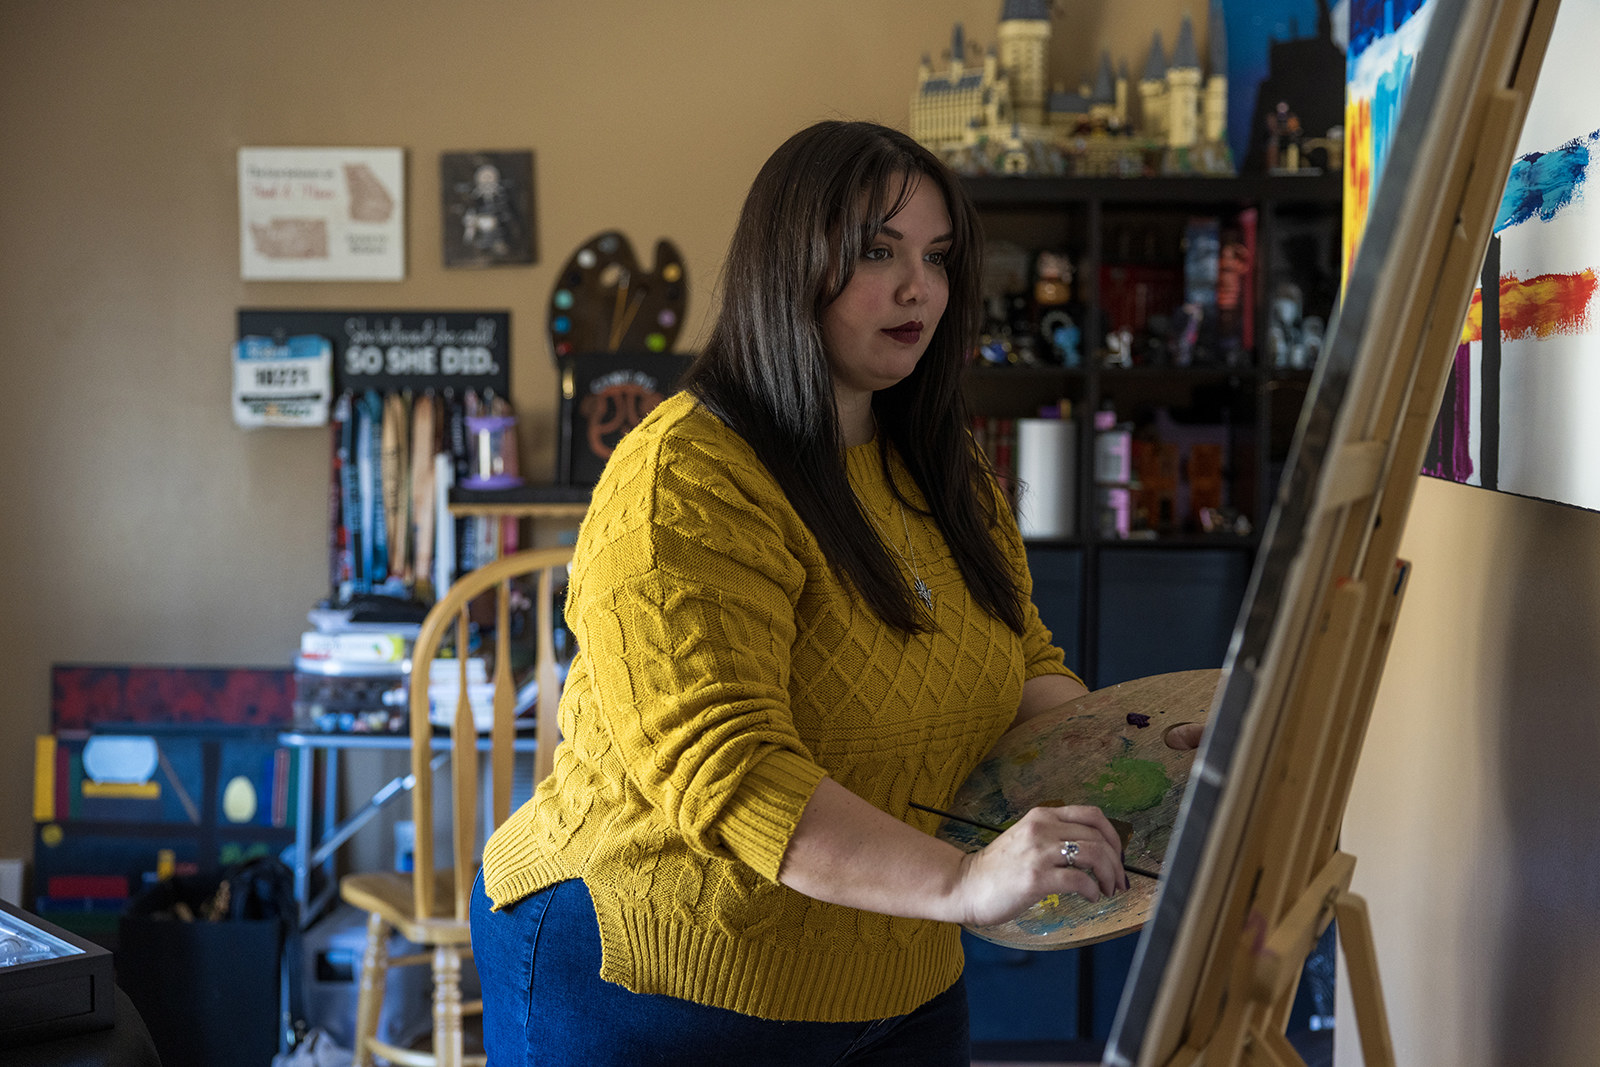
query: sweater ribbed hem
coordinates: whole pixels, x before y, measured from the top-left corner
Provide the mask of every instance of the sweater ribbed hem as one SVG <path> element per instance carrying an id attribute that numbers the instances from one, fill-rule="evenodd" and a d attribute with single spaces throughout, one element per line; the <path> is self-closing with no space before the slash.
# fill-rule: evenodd
<path id="1" fill-rule="evenodd" d="M 961 975 L 964 959 L 957 925 L 922 921 L 906 947 L 890 944 L 872 948 L 859 942 L 820 945 L 814 952 L 796 946 L 742 940 L 718 929 L 686 924 L 628 904 L 602 885 L 589 884 L 603 947 L 601 977 L 637 993 L 662 994 L 767 1019 L 787 1021 L 858 1022 L 906 1014 L 945 990 Z M 486 889 L 497 909 L 575 875 L 549 860 L 497 877 L 485 866 Z"/>
<path id="2" fill-rule="evenodd" d="M 906 946 L 831 945 L 813 952 L 792 945 L 742 941 L 718 929 L 686 925 L 641 909 L 628 909 L 610 901 L 604 887 L 590 887 L 596 903 L 603 949 L 602 977 L 636 992 L 663 994 L 766 1019 L 789 1021 L 855 1022 L 904 1015 L 947 989 L 962 973 L 963 959 L 958 926 L 929 921 Z"/>

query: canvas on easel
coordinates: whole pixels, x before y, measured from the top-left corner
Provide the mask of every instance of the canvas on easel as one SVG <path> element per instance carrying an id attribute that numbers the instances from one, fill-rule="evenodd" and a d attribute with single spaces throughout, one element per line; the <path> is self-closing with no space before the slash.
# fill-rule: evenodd
<path id="1" fill-rule="evenodd" d="M 1153 917 L 1143 931 L 1104 1060 L 1107 1065 L 1301 1063 L 1283 1033 L 1301 967 L 1318 934 L 1337 916 L 1366 1063 L 1393 1063 L 1365 905 L 1348 890 L 1356 858 L 1338 851 L 1338 832 L 1409 567 L 1396 556 L 1417 477 L 1557 7 L 1553 0 L 1432 0 L 1426 34 L 1382 179 L 1374 192 L 1369 224 L 1305 407 L 1210 714 L 1206 739 L 1189 779 Z"/>

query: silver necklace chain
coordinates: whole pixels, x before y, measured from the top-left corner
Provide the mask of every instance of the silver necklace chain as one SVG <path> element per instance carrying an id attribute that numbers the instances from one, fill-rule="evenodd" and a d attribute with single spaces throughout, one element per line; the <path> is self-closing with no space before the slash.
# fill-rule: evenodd
<path id="1" fill-rule="evenodd" d="M 910 571 L 913 579 L 913 591 L 929 611 L 933 610 L 933 596 L 931 590 L 922 578 L 916 560 L 916 555 L 910 532 L 905 508 L 902 504 L 899 509 L 906 540 L 907 549 L 910 554 L 902 553 L 897 545 L 893 544 L 883 532 L 875 516 L 869 514 L 870 519 L 885 543 L 906 565 Z"/>

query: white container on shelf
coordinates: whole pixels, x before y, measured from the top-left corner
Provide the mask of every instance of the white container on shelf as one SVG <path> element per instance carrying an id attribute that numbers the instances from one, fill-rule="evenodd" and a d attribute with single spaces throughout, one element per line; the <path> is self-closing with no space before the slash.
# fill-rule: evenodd
<path id="1" fill-rule="evenodd" d="M 1076 516 L 1076 426 L 1072 419 L 1024 418 L 1016 420 L 1016 458 L 1019 486 L 1017 516 L 1020 531 L 1025 538 L 1063 538 L 1073 536 Z"/>

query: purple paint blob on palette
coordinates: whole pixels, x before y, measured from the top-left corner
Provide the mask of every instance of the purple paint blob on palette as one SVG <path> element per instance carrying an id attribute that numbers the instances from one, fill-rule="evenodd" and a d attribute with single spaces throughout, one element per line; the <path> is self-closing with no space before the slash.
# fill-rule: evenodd
<path id="1" fill-rule="evenodd" d="M 1168 748 L 1163 738 L 1172 727 L 1187 722 L 1204 722 L 1222 672 L 1212 669 L 1153 676 L 1101 689 L 1037 717 L 1007 733 L 962 786 L 946 810 L 965 819 L 1005 828 L 1035 806 L 1092 805 L 1132 828 L 1124 845 L 1125 863 L 1159 872 L 1176 820 L 1195 753 Z M 1134 876 L 1129 889 L 1094 903 L 1070 893 L 1046 898 L 1009 923 L 967 927 L 977 937 L 1011 947 L 1040 950 L 1079 947 L 1138 930 L 1152 911 L 1159 884 L 1153 879 Z M 952 820 L 943 820 L 936 835 L 967 851 L 976 851 L 993 840 L 993 833 Z"/>

